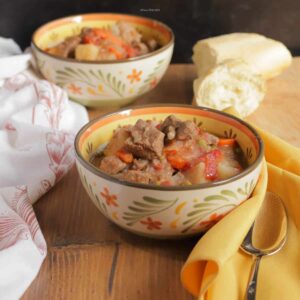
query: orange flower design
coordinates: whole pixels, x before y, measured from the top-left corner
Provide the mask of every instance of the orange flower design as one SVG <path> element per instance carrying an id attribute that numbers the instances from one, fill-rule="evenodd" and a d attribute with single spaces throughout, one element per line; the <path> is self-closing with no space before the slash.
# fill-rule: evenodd
<path id="1" fill-rule="evenodd" d="M 74 84 L 70 84 L 69 83 L 68 88 L 71 93 L 78 94 L 82 94 L 81 88 L 78 86 Z"/>
<path id="2" fill-rule="evenodd" d="M 150 83 L 151 88 L 154 88 L 157 84 L 157 80 L 155 77 Z"/>
<path id="3" fill-rule="evenodd" d="M 219 214 L 215 213 L 211 215 L 207 221 L 203 221 L 199 223 L 199 226 L 205 226 L 210 227 L 214 225 L 219 221 L 226 215 L 227 215 L 227 213 L 223 214 Z"/>
<path id="4" fill-rule="evenodd" d="M 100 195 L 106 200 L 106 204 L 109 206 L 115 206 L 117 207 L 118 205 L 117 200 L 117 196 L 114 194 L 110 194 L 110 193 L 107 187 L 106 186 L 103 190 L 103 192 L 100 192 Z"/>
<path id="5" fill-rule="evenodd" d="M 144 221 L 140 221 L 141 224 L 146 225 L 148 230 L 152 230 L 155 229 L 160 230 L 161 228 L 162 223 L 159 221 L 155 221 L 150 217 L 149 217 Z"/>
<path id="6" fill-rule="evenodd" d="M 131 84 L 135 82 L 134 81 L 138 82 L 142 79 L 140 77 L 143 72 L 141 71 L 137 72 L 136 68 L 135 70 L 134 68 L 132 71 L 132 74 L 128 75 L 127 78 L 129 79 Z"/>

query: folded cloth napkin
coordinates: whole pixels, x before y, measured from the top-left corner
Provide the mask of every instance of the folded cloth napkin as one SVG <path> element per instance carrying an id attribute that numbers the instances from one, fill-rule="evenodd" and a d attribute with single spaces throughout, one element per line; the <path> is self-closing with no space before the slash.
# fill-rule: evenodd
<path id="1" fill-rule="evenodd" d="M 256 299 L 269 300 L 300 299 L 300 150 L 272 135 L 262 130 L 258 130 L 265 144 L 265 163 L 258 183 L 251 198 L 245 202 L 225 217 L 205 234 L 196 245 L 182 269 L 181 278 L 184 287 L 199 299 L 228 299 L 232 300 L 239 299 L 244 299 L 253 261 L 251 256 L 244 253 L 239 247 L 256 217 L 267 190 L 276 194 L 282 198 L 288 214 L 288 225 L 287 240 L 282 250 L 275 255 L 263 258 L 259 270 Z"/>
<path id="2" fill-rule="evenodd" d="M 2 86 L 0 90 L 0 231 L 0 300 L 7 300 L 18 299 L 36 276 L 46 254 L 46 244 L 31 205 L 58 182 L 72 166 L 74 159 L 73 147 L 74 135 L 82 125 L 88 121 L 86 109 L 80 105 L 69 101 L 65 92 L 55 85 L 43 80 L 39 80 L 36 74 L 28 69 L 31 53 L 23 54 L 19 48 L 12 40 L 0 38 L 0 82 Z"/>

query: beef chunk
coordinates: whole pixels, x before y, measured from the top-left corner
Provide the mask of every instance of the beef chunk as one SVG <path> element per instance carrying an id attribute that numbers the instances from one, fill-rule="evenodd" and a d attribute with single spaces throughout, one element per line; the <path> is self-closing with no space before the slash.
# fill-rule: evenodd
<path id="1" fill-rule="evenodd" d="M 114 175 L 125 169 L 127 165 L 117 157 L 115 156 L 105 156 L 101 161 L 99 168 L 104 172 L 108 174 Z"/>
<path id="2" fill-rule="evenodd" d="M 189 120 L 187 121 L 182 121 L 178 119 L 173 115 L 171 115 L 166 118 L 162 124 L 160 129 L 165 133 L 167 141 L 171 141 L 176 138 L 179 140 L 183 140 L 192 139 L 198 136 L 198 129 L 195 123 Z"/>
<path id="3" fill-rule="evenodd" d="M 152 177 L 151 173 L 138 170 L 129 170 L 124 172 L 123 172 L 120 178 L 127 181 L 140 183 L 147 184 L 151 183 L 152 181 Z"/>
<path id="4" fill-rule="evenodd" d="M 129 127 L 123 127 L 119 128 L 114 132 L 113 136 L 107 145 L 104 150 L 104 154 L 107 156 L 114 155 L 125 145 L 125 141 L 127 140 L 130 135 L 129 132 L 129 128 L 131 127 L 127 126 Z"/>
<path id="5" fill-rule="evenodd" d="M 65 41 L 61 43 L 56 46 L 49 49 L 48 52 L 54 55 L 60 56 L 63 57 L 68 57 L 73 51 L 74 53 L 75 47 L 79 45 L 81 41 L 81 37 L 79 36 L 73 36 L 65 39 Z"/>
<path id="6" fill-rule="evenodd" d="M 92 32 L 92 28 L 88 27 L 83 27 L 81 30 L 80 37 L 81 35 L 81 39 L 82 38 L 87 35 L 91 33 Z"/>
<path id="7" fill-rule="evenodd" d="M 177 135 L 176 137 L 180 140 L 194 139 L 195 138 L 199 135 L 199 132 L 197 127 L 195 123 L 189 120 L 188 121 L 182 122 L 180 124 L 178 128 L 177 129 Z"/>
<path id="8" fill-rule="evenodd" d="M 134 42 L 138 42 L 137 43 L 141 41 L 142 36 L 136 29 L 132 24 L 123 21 L 119 21 L 111 28 L 113 33 L 121 37 L 126 43 L 131 44 Z"/>
<path id="9" fill-rule="evenodd" d="M 147 166 L 146 171 L 152 174 L 154 181 L 154 182 L 169 181 L 172 176 L 174 172 L 174 170 L 166 158 L 162 158 L 160 159 L 153 159 L 151 163 Z"/>
<path id="10" fill-rule="evenodd" d="M 146 43 L 150 51 L 154 51 L 155 50 L 159 47 L 158 42 L 154 39 L 153 38 L 148 40 L 147 39 Z"/>
<path id="11" fill-rule="evenodd" d="M 140 158 L 148 159 L 150 160 L 156 157 L 161 157 L 164 144 L 164 134 L 159 130 L 150 123 L 152 122 L 146 122 L 142 120 L 138 120 L 135 126 L 132 127 L 131 132 L 131 137 L 126 140 L 125 146 L 126 150 L 133 154 L 135 157 Z"/>
<path id="12" fill-rule="evenodd" d="M 137 51 L 138 55 L 143 55 L 148 53 L 149 51 L 147 47 L 144 43 L 140 42 L 133 42 L 132 45 L 133 48 Z"/>
<path id="13" fill-rule="evenodd" d="M 173 131 L 174 133 L 179 126 L 181 122 L 181 121 L 174 116 L 175 115 L 170 115 L 165 119 L 160 128 L 161 131 L 165 133 L 167 138 L 170 140 L 175 138 L 175 134 L 173 137 Z M 170 139 L 168 136 L 168 134 L 171 129 L 172 135 Z"/>

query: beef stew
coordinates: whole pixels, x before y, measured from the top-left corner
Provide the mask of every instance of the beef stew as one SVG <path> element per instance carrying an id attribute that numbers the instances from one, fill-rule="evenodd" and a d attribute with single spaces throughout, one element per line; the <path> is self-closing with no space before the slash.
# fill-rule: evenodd
<path id="1" fill-rule="evenodd" d="M 153 51 L 160 47 L 159 43 L 153 38 L 145 39 L 139 31 L 134 26 L 129 23 L 121 21 L 119 21 L 109 29 L 97 28 L 82 28 L 80 34 L 65 38 L 64 41 L 52 47 L 47 48 L 45 51 L 53 55 L 66 58 L 74 58 L 78 60 L 87 61 L 117 60 L 131 58 L 143 55 Z"/>
<path id="2" fill-rule="evenodd" d="M 247 165 L 246 160 L 240 147 L 236 139 L 219 137 L 205 131 L 199 127 L 191 120 L 183 121 L 172 115 L 171 115 L 161 122 L 153 120 L 139 120 L 133 125 L 127 125 L 116 129 L 111 139 L 105 147 L 101 147 L 94 153 L 90 156 L 90 162 L 102 171 L 121 180 L 146 184 L 152 184 L 164 186 L 180 186 L 213 182 L 229 178 L 240 173 Z"/>

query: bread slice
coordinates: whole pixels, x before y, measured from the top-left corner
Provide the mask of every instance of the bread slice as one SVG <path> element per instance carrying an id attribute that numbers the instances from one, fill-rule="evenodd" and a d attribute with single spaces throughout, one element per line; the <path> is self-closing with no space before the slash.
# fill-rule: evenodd
<path id="1" fill-rule="evenodd" d="M 223 35 L 198 41 L 193 48 L 193 56 L 192 58 L 197 68 L 197 72 L 199 76 L 206 74 L 211 69 L 228 59 L 241 59 L 248 64 L 253 71 L 259 73 L 264 79 L 269 79 L 280 74 L 284 68 L 288 67 L 291 63 L 292 57 L 289 51 L 283 43 L 282 43 L 258 34 L 252 33 L 233 33 L 231 34 Z"/>
<path id="2" fill-rule="evenodd" d="M 210 107 L 215 109 L 222 110 L 232 106 L 244 117 L 250 114 L 257 108 L 264 97 L 266 88 L 265 85 L 265 80 L 258 74 L 252 71 L 252 69 L 243 61 L 234 59 L 225 61 L 209 71 L 206 75 L 201 76 L 195 80 L 193 86 L 195 103 L 200 106 Z"/>

